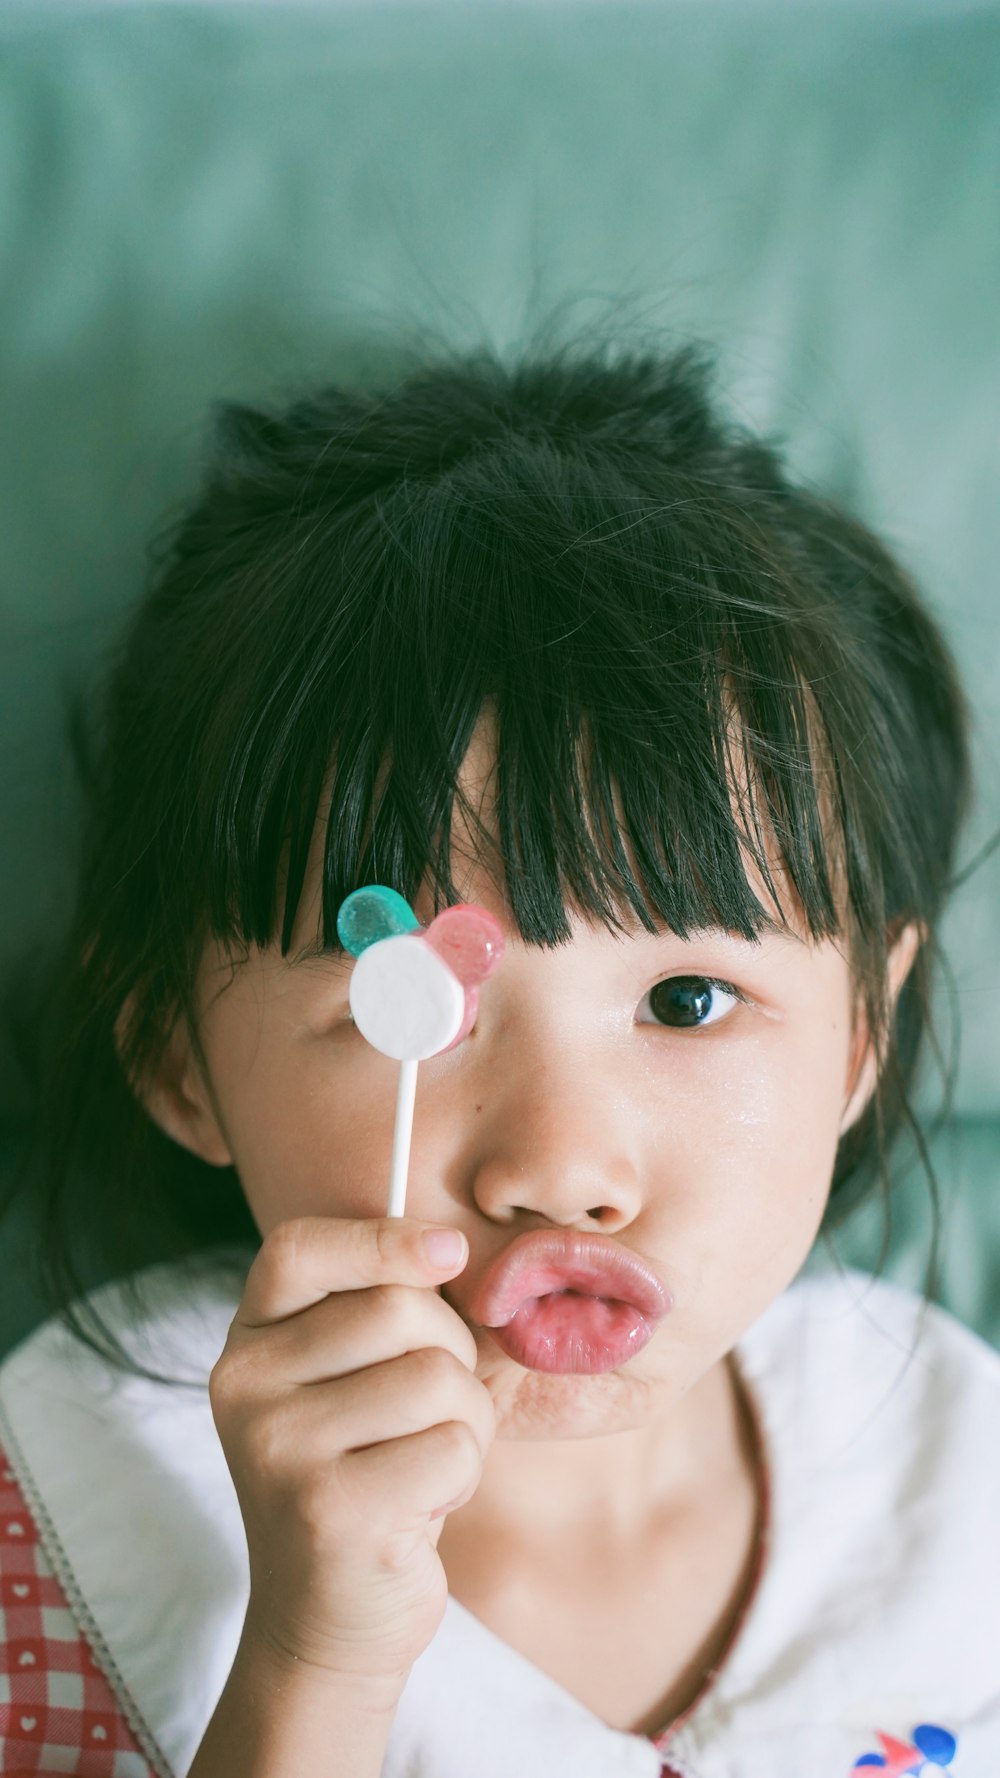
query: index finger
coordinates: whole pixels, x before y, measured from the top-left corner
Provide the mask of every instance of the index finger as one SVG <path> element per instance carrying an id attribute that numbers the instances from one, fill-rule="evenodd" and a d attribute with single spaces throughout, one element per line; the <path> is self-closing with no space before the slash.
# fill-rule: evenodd
<path id="1" fill-rule="evenodd" d="M 263 1326 L 297 1314 L 332 1293 L 391 1283 L 431 1286 L 456 1275 L 467 1263 L 468 1245 L 460 1231 L 406 1217 L 348 1219 L 334 1216 L 306 1216 L 285 1220 L 269 1232 L 249 1268 L 236 1321 L 247 1327 Z M 462 1245 L 452 1262 L 436 1263 L 424 1246 L 425 1235 L 445 1233 L 456 1238 Z"/>

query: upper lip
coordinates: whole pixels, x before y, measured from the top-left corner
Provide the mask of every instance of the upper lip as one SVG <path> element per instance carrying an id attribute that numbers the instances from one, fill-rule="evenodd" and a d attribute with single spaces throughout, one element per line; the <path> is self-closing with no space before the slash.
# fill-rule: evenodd
<path id="1" fill-rule="evenodd" d="M 476 1286 L 469 1304 L 469 1316 L 478 1326 L 504 1326 L 527 1299 L 547 1291 L 571 1288 L 629 1303 L 648 1315 L 661 1318 L 672 1308 L 672 1296 L 648 1266 L 633 1253 L 604 1237 L 555 1230 L 530 1232 L 513 1240 L 487 1269 Z M 532 1287 L 540 1270 L 554 1275 L 542 1281 L 542 1290 Z"/>

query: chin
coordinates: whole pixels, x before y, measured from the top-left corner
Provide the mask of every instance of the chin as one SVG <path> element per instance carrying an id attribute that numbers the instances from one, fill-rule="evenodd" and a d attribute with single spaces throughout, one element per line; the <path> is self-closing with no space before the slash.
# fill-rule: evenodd
<path id="1" fill-rule="evenodd" d="M 489 1388 L 497 1416 L 497 1439 L 569 1439 L 607 1436 L 647 1426 L 651 1416 L 664 1408 L 649 1399 L 655 1386 L 624 1369 L 595 1375 L 531 1371 L 503 1358 L 482 1380 Z"/>

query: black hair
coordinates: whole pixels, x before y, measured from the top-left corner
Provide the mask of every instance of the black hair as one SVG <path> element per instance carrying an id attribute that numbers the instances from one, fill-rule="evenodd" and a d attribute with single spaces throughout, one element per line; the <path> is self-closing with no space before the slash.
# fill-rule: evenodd
<path id="1" fill-rule="evenodd" d="M 30 1142 L 30 1192 L 41 1216 L 38 1288 L 75 1334 L 123 1368 L 171 1382 L 135 1363 L 91 1308 L 97 1342 L 79 1314 L 85 1249 L 128 1280 L 140 1249 L 170 1260 L 260 1245 L 235 1169 L 207 1165 L 159 1131 L 131 1087 L 155 1071 L 176 1020 L 184 1019 L 199 1054 L 194 992 L 199 961 L 210 936 L 237 954 L 278 940 L 286 956 L 325 783 L 332 787 L 324 841 L 321 943 L 336 952 L 336 909 L 352 888 L 379 880 L 411 899 L 430 873 L 436 908 L 457 899 L 448 853 L 457 774 L 487 699 L 497 710 L 498 852 L 493 860 L 522 940 L 547 947 L 567 939 L 569 906 L 613 929 L 636 919 L 649 929 L 719 925 L 753 939 L 766 920 L 743 867 L 751 856 L 778 903 L 760 822 L 763 813 L 811 936 L 844 935 L 857 995 L 879 1050 L 878 1086 L 838 1148 L 821 1233 L 829 1234 L 879 1185 L 888 1202 L 887 1155 L 898 1128 L 911 1127 L 937 1204 L 934 1170 L 908 1096 L 925 1039 L 936 1046 L 930 1006 L 938 927 L 971 794 L 967 706 L 949 645 L 907 574 L 866 526 L 787 472 L 780 448 L 732 420 L 714 394 L 714 353 L 698 343 L 618 349 L 603 340 L 536 345 L 505 358 L 491 347 L 438 350 L 381 386 L 329 386 L 269 408 L 230 403 L 217 411 L 213 451 L 199 491 L 154 550 L 151 582 L 114 646 L 99 690 L 74 725 L 85 794 L 74 917 L 47 979 Z M 924 936 L 892 1013 L 887 1000 L 887 956 L 894 936 L 913 919 Z M 739 774 L 754 796 L 733 803 Z"/>

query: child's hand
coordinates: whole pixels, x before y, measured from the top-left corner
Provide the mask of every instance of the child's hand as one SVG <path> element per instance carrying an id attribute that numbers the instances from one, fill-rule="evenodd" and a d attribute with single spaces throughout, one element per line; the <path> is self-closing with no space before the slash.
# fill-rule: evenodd
<path id="1" fill-rule="evenodd" d="M 433 1287 L 458 1274 L 468 1259 L 437 1267 L 422 1252 L 424 1224 L 408 1217 L 358 1220 L 311 1216 L 285 1221 L 268 1234 L 250 1268 L 239 1308 L 208 1384 L 213 1415 L 242 1510 L 250 1558 L 251 1590 L 245 1632 L 282 1658 L 304 1662 L 346 1680 L 402 1693 L 410 1666 L 431 1640 L 445 1612 L 448 1582 L 436 1548 L 447 1510 L 473 1495 L 497 1427 L 492 1399 L 475 1374 L 478 1352 L 472 1332 Z"/>

